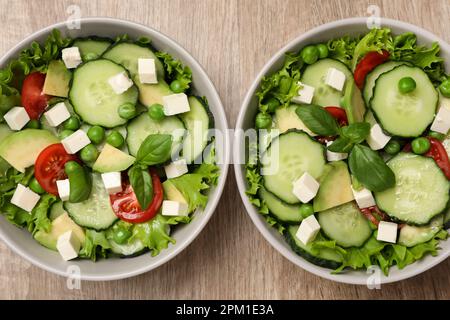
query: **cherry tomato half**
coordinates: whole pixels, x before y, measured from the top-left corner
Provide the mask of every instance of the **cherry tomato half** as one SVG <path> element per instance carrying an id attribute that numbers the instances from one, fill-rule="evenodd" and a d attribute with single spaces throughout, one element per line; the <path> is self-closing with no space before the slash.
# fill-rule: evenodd
<path id="1" fill-rule="evenodd" d="M 65 163 L 69 161 L 79 161 L 77 157 L 66 152 L 62 144 L 52 144 L 43 150 L 39 155 L 35 162 L 35 177 L 44 190 L 49 193 L 54 195 L 58 195 L 56 180 L 62 180 L 67 178 L 64 168 Z"/>
<path id="2" fill-rule="evenodd" d="M 331 106 L 329 106 L 324 108 L 327 112 L 335 118 L 340 126 L 344 126 L 348 125 L 348 122 L 347 115 L 344 109 L 339 107 Z"/>
<path id="3" fill-rule="evenodd" d="M 143 223 L 153 218 L 157 213 L 161 206 L 163 199 L 163 189 L 159 177 L 154 169 L 150 169 L 150 174 L 151 174 L 154 193 L 152 202 L 146 210 L 143 210 L 140 206 L 135 194 L 128 180 L 128 177 L 123 176 L 122 189 L 123 191 L 110 195 L 110 202 L 113 210 L 118 217 L 122 220 L 131 223 Z"/>
<path id="4" fill-rule="evenodd" d="M 33 72 L 26 76 L 23 82 L 21 93 L 21 103 L 27 112 L 31 119 L 39 119 L 40 116 L 44 111 L 47 106 L 50 97 L 43 93 L 43 88 L 45 80 L 45 74 L 38 72 Z"/>
<path id="5" fill-rule="evenodd" d="M 389 59 L 389 52 L 383 49 L 381 53 L 375 51 L 367 53 L 360 61 L 357 65 L 354 72 L 354 79 L 357 86 L 361 89 L 363 88 L 366 76 L 370 72 L 377 66 L 383 63 Z"/>

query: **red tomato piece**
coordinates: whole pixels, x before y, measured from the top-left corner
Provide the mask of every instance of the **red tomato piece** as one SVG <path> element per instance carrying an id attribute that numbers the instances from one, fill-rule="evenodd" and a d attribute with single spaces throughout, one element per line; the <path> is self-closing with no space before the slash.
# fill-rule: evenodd
<path id="1" fill-rule="evenodd" d="M 363 88 L 366 76 L 370 72 L 377 66 L 383 63 L 389 59 L 389 52 L 385 50 L 382 50 L 382 53 L 375 51 L 367 53 L 361 60 L 357 65 L 354 72 L 354 78 L 355 82 L 359 89 Z"/>
<path id="2" fill-rule="evenodd" d="M 113 210 L 118 217 L 122 220 L 131 223 L 142 223 L 151 219 L 156 215 L 162 204 L 163 198 L 163 189 L 159 177 L 154 169 L 150 169 L 154 194 L 152 202 L 146 210 L 143 210 L 140 206 L 135 194 L 128 180 L 128 177 L 123 176 L 122 189 L 123 191 L 110 195 L 110 202 Z"/>
<path id="3" fill-rule="evenodd" d="M 327 112 L 335 118 L 340 126 L 344 126 L 348 125 L 348 122 L 347 115 L 344 109 L 339 107 L 331 106 L 329 106 L 324 108 Z"/>
<path id="4" fill-rule="evenodd" d="M 54 195 L 58 195 L 56 180 L 62 180 L 67 178 L 64 168 L 65 163 L 69 161 L 79 161 L 77 157 L 66 152 L 62 144 L 52 144 L 43 150 L 39 155 L 35 162 L 35 177 L 44 190 L 49 193 Z"/>
<path id="5" fill-rule="evenodd" d="M 21 93 L 21 103 L 27 112 L 31 119 L 38 119 L 44 111 L 48 104 L 49 96 L 43 93 L 43 88 L 45 80 L 45 74 L 38 72 L 33 72 L 26 76 L 23 82 Z"/>

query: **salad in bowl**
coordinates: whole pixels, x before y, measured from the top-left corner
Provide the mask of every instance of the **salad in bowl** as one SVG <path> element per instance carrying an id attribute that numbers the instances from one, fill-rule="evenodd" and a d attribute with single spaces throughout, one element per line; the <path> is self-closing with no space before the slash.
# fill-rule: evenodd
<path id="1" fill-rule="evenodd" d="M 10 223 L 28 230 L 39 244 L 60 254 L 63 260 L 108 258 L 113 256 L 133 257 L 149 251 L 154 257 L 176 240 L 170 236 L 176 225 L 190 223 L 196 210 L 207 207 L 208 189 L 218 183 L 219 169 L 215 162 L 214 139 L 209 137 L 208 130 L 214 127 L 214 118 L 209 110 L 206 98 L 194 95 L 191 87 L 192 75 L 190 68 L 167 53 L 154 48 L 149 38 L 124 35 L 113 38 L 93 36 L 77 38 L 62 37 L 58 29 L 54 29 L 43 44 L 34 42 L 0 70 L 0 211 Z"/>
<path id="2" fill-rule="evenodd" d="M 437 255 L 441 244 L 447 240 L 450 223 L 449 195 L 450 163 L 450 80 L 445 68 L 438 41 L 426 46 L 419 45 L 414 32 L 393 33 L 389 27 L 372 29 L 362 34 L 334 38 L 301 46 L 298 50 L 285 53 L 284 63 L 262 79 L 255 91 L 255 100 L 259 110 L 253 118 L 254 129 L 259 130 L 259 141 L 254 147 L 257 151 L 248 160 L 245 170 L 247 184 L 246 195 L 267 223 L 281 233 L 291 250 L 316 266 L 331 269 L 334 279 L 347 270 L 366 270 L 377 265 L 386 276 L 394 265 L 400 270 L 409 265 L 417 263 L 429 255 Z M 364 283 L 351 278 L 352 283 Z"/>

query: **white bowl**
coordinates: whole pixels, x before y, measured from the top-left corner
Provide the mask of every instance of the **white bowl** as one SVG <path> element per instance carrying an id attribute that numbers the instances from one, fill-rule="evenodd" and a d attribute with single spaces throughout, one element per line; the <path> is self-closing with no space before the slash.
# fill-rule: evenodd
<path id="1" fill-rule="evenodd" d="M 21 230 L 11 224 L 1 215 L 0 222 L 0 237 L 11 249 L 37 266 L 54 273 L 65 276 L 70 275 L 73 269 L 68 270 L 68 266 L 76 266 L 80 268 L 82 280 L 115 280 L 135 276 L 153 269 L 163 264 L 173 258 L 190 244 L 197 236 L 207 223 L 214 211 L 220 198 L 226 180 L 229 162 L 230 144 L 228 137 L 224 134 L 224 138 L 217 147 L 218 162 L 221 170 L 218 185 L 211 190 L 206 208 L 202 211 L 196 212 L 195 217 L 191 223 L 178 227 L 172 235 L 177 240 L 175 245 L 171 244 L 157 256 L 153 257 L 148 253 L 134 258 L 120 259 L 116 258 L 104 259 L 94 262 L 87 260 L 76 260 L 65 263 L 58 254 L 39 245 L 26 230 Z M 173 40 L 153 29 L 139 24 L 122 20 L 107 18 L 86 18 L 81 20 L 81 28 L 77 30 L 68 30 L 65 23 L 57 23 L 30 35 L 5 54 L 0 61 L 0 66 L 5 66 L 8 61 L 18 56 L 20 51 L 29 47 L 32 41 L 37 41 L 42 43 L 54 28 L 60 29 L 62 34 L 73 38 L 93 35 L 111 37 L 126 33 L 133 38 L 145 36 L 150 38 L 154 47 L 162 51 L 166 51 L 191 68 L 193 76 L 193 86 L 196 93 L 207 97 L 211 111 L 215 120 L 215 127 L 223 132 L 228 129 L 227 121 L 221 101 L 213 84 L 197 61 L 185 50 Z"/>
<path id="2" fill-rule="evenodd" d="M 263 76 L 270 74 L 282 66 L 285 52 L 296 51 L 311 43 L 325 42 L 330 39 L 347 35 L 358 35 L 368 31 L 366 24 L 367 18 L 351 18 L 328 23 L 308 31 L 290 42 L 270 59 L 253 82 L 247 94 L 241 107 L 236 126 L 236 132 L 253 127 L 253 120 L 257 112 L 257 101 L 254 94 L 258 89 Z M 241 196 L 249 215 L 256 226 L 269 243 L 285 257 L 298 266 L 312 273 L 327 279 L 339 282 L 365 285 L 372 274 L 361 271 L 348 271 L 337 275 L 331 274 L 331 270 L 312 264 L 293 252 L 283 237 L 273 228 L 269 226 L 248 199 L 245 193 L 247 186 L 245 175 L 245 167 L 238 162 L 241 157 L 240 150 L 245 150 L 240 136 L 236 136 L 234 146 L 234 165 L 236 178 Z M 406 267 L 400 270 L 395 267 L 391 268 L 389 276 L 381 276 L 380 283 L 388 283 L 402 280 L 419 274 L 433 267 L 450 256 L 450 240 L 441 242 L 441 249 L 436 257 L 429 256 L 424 259 Z M 428 45 L 436 41 L 440 42 L 441 56 L 445 59 L 447 72 L 450 70 L 450 47 L 446 42 L 429 32 L 411 24 L 389 19 L 381 19 L 381 26 L 388 27 L 396 34 L 410 31 L 416 34 L 419 43 Z"/>

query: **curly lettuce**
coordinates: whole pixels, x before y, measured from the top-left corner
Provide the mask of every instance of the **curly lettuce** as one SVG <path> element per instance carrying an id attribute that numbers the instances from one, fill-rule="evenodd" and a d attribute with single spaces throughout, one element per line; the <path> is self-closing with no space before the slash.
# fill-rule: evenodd
<path id="1" fill-rule="evenodd" d="M 159 52 L 159 51 L 154 54 L 162 60 L 164 68 L 167 74 L 166 77 L 169 82 L 176 80 L 179 82 L 181 90 L 185 91 L 189 89 L 192 81 L 192 72 L 188 66 L 183 66 L 179 60 L 175 59 L 169 54 L 165 52 Z"/>

